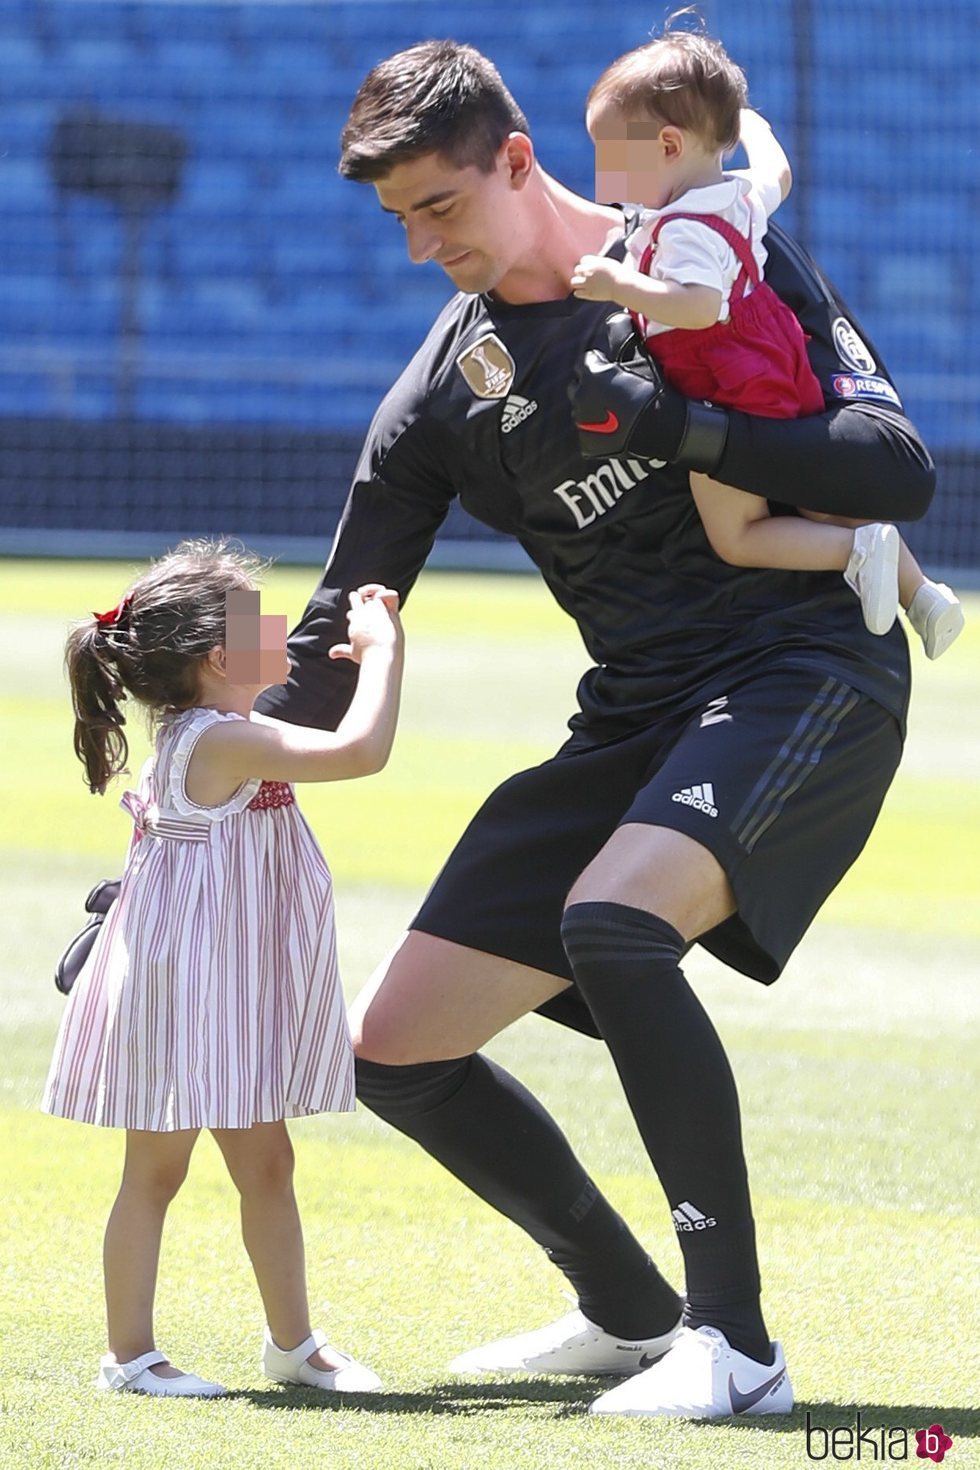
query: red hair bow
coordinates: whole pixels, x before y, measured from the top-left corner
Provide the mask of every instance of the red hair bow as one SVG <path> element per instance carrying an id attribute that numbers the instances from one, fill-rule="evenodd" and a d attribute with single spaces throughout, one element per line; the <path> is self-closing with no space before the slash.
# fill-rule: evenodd
<path id="1" fill-rule="evenodd" d="M 103 613 L 93 612 L 93 616 L 95 617 L 100 628 L 111 627 L 117 625 L 120 619 L 127 612 L 132 600 L 131 594 L 127 594 L 115 608 Z"/>

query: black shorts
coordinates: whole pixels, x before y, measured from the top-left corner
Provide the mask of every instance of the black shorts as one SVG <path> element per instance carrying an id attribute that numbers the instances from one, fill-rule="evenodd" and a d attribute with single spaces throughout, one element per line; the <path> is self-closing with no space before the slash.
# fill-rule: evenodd
<path id="1" fill-rule="evenodd" d="M 682 831 L 713 853 L 729 877 L 738 912 L 697 941 L 731 967 L 765 984 L 775 980 L 824 901 L 864 847 L 901 757 L 902 739 L 897 721 L 883 707 L 834 676 L 808 668 L 782 667 L 748 680 L 697 712 L 672 715 L 645 730 L 605 746 L 582 748 L 574 737 L 555 757 L 502 783 L 476 814 L 443 868 L 410 927 L 571 980 L 559 928 L 566 896 L 576 878 L 621 824 L 642 823 Z M 545 1004 L 542 1013 L 596 1035 L 591 1017 L 574 989 Z"/>

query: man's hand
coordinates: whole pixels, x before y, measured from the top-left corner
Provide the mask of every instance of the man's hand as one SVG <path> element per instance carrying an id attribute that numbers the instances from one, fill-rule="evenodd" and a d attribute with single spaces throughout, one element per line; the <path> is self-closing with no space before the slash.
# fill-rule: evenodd
<path id="1" fill-rule="evenodd" d="M 618 302 L 620 288 L 634 273 L 622 262 L 604 256 L 584 255 L 574 269 L 570 282 L 576 297 L 587 300 Z"/>
<path id="2" fill-rule="evenodd" d="M 592 458 L 630 455 L 673 463 L 711 473 L 721 456 L 727 431 L 727 416 L 724 411 L 691 402 L 665 383 L 659 369 L 618 314 L 607 321 L 608 353 L 597 348 L 587 352 L 568 389 L 582 454 Z"/>

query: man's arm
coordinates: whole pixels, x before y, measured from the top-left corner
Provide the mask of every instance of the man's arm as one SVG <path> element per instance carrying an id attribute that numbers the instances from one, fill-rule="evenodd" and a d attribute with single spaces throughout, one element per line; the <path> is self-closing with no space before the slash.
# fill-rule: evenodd
<path id="1" fill-rule="evenodd" d="M 856 405 L 840 405 L 822 415 L 799 420 L 773 420 L 730 412 L 726 445 L 710 474 L 723 483 L 750 490 L 772 501 L 825 513 L 872 520 L 917 520 L 926 513 L 935 491 L 935 471 L 932 459 L 914 427 L 900 414 L 875 413 Z"/>
<path id="2" fill-rule="evenodd" d="M 811 361 L 832 406 L 822 415 L 792 421 L 758 418 L 688 400 L 664 382 L 656 366 L 634 344 L 588 354 L 572 389 L 573 412 L 583 453 L 591 456 L 634 455 L 704 472 L 722 482 L 778 502 L 832 514 L 871 519 L 914 520 L 925 514 L 935 489 L 935 471 L 926 447 L 901 410 L 900 401 L 876 353 L 856 338 L 873 370 L 861 374 L 853 360 L 855 333 L 849 310 L 801 250 L 774 226 L 766 240 L 771 255 L 766 277 L 796 313 L 809 337 Z"/>
<path id="3" fill-rule="evenodd" d="M 290 671 L 286 684 L 270 688 L 256 701 L 256 712 L 295 724 L 335 730 L 349 706 L 357 677 L 357 666 L 328 659 L 329 647 L 345 642 L 349 592 L 366 582 L 379 582 L 398 591 L 402 605 L 416 580 L 455 494 L 430 451 L 429 436 L 417 421 L 401 431 L 384 453 L 377 446 L 377 429 L 364 450 L 324 573 L 288 643 Z"/>

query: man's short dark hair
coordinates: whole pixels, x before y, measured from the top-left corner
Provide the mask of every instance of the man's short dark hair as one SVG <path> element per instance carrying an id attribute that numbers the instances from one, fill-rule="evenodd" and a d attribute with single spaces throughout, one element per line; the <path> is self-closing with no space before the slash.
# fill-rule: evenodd
<path id="1" fill-rule="evenodd" d="M 476 166 L 483 174 L 491 173 L 500 147 L 511 132 L 529 133 L 527 120 L 503 82 L 494 64 L 473 47 L 449 40 L 423 42 L 391 56 L 374 67 L 359 88 L 341 136 L 340 174 L 352 180 L 373 182 L 385 177 L 395 166 L 431 152 L 438 154 L 458 168 Z"/>

